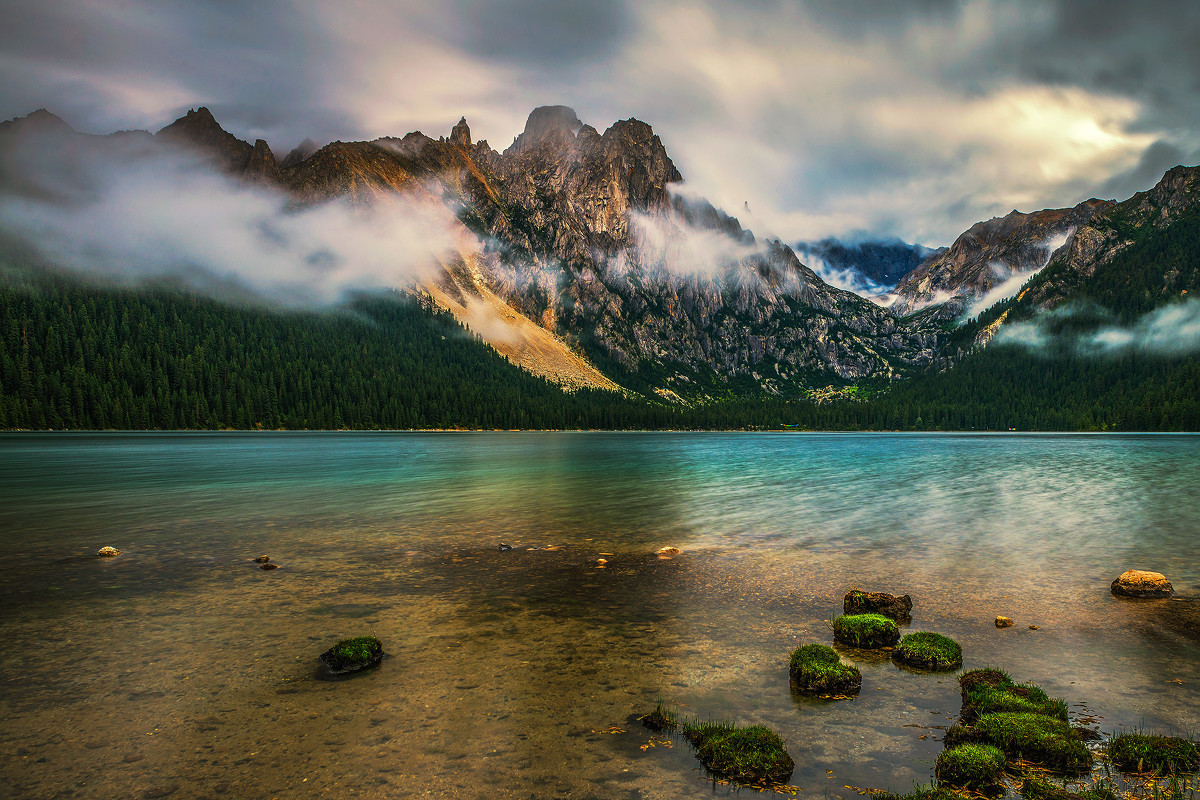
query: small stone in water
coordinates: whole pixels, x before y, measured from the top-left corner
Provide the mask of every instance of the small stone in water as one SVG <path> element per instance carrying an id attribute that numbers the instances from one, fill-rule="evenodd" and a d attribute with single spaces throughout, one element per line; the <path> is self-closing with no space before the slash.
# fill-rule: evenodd
<path id="1" fill-rule="evenodd" d="M 103 557 L 111 557 L 119 555 L 123 552 L 114 547 L 108 546 L 104 546 L 99 549 L 97 555 Z"/>
<path id="2" fill-rule="evenodd" d="M 266 555 L 262 555 L 254 559 L 254 562 L 261 564 L 264 564 L 270 561 L 270 557 Z"/>
<path id="3" fill-rule="evenodd" d="M 1035 625 L 1030 625 L 1028 626 L 1029 630 L 1040 630 L 1039 626 Z"/>
<path id="4" fill-rule="evenodd" d="M 997 616 L 995 619 L 995 626 L 998 628 L 1005 628 L 1013 626 L 1015 624 L 1012 619 L 1004 616 Z"/>
<path id="5" fill-rule="evenodd" d="M 679 548 L 670 546 L 660 548 L 655 553 L 660 556 L 673 556 L 678 555 L 682 552 Z"/>
<path id="6" fill-rule="evenodd" d="M 273 570 L 278 568 L 279 566 L 278 564 L 270 563 L 263 563 L 260 565 L 260 569 L 265 570 Z"/>

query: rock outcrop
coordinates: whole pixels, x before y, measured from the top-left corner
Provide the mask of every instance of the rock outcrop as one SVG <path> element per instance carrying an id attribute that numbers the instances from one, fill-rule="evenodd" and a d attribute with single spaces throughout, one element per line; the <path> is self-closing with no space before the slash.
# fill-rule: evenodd
<path id="1" fill-rule="evenodd" d="M 1129 570 L 1124 572 L 1111 583 L 1110 590 L 1114 595 L 1141 598 L 1165 598 L 1173 596 L 1174 591 L 1171 583 L 1163 574 L 1151 571 L 1135 570 Z"/>
<path id="2" fill-rule="evenodd" d="M 895 291 L 896 300 L 892 307 L 896 313 L 907 314 L 929 305 L 945 304 L 951 316 L 959 316 L 972 303 L 1015 276 L 1030 275 L 1046 266 L 1055 252 L 1070 244 L 1074 234 L 1097 213 L 1112 205 L 1110 201 L 1091 199 L 1071 208 L 1022 213 L 1015 210 L 1006 216 L 978 223 L 957 238 L 950 248 L 932 256 L 905 277 Z"/>

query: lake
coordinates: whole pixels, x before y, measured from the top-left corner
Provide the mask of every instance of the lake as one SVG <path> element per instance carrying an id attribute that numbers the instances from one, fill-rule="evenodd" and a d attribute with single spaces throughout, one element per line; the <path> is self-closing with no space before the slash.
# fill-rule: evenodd
<path id="1" fill-rule="evenodd" d="M 885 657 L 854 652 L 865 681 L 857 699 L 830 702 L 792 695 L 787 656 L 802 642 L 831 643 L 830 623 L 850 587 L 913 595 L 913 630 L 936 630 L 962 642 L 966 667 L 996 666 L 1066 699 L 1077 722 L 1107 733 L 1137 728 L 1194 733 L 1200 720 L 1200 601 L 1200 437 L 1160 435 L 609 433 L 0 433 L 0 778 L 12 798 L 240 798 L 307 797 L 672 798 L 756 794 L 709 781 L 683 742 L 651 734 L 635 721 L 662 700 L 687 714 L 769 725 L 786 738 L 802 796 L 853 798 L 865 787 L 904 790 L 931 780 L 942 734 L 961 705 L 954 675 L 903 671 Z M 389 655 L 379 667 L 343 680 L 323 680 L 317 656 L 341 637 L 378 635 Z M 1181 599 L 1141 601 L 1113 598 L 1108 583 L 1132 567 L 1166 573 Z M 262 572 L 251 559 L 264 553 L 282 567 Z M 114 559 L 94 556 L 106 544 L 124 551 Z M 683 550 L 669 561 L 654 555 L 664 545 Z M 992 622 L 1002 613 L 1017 623 L 1001 631 Z"/>

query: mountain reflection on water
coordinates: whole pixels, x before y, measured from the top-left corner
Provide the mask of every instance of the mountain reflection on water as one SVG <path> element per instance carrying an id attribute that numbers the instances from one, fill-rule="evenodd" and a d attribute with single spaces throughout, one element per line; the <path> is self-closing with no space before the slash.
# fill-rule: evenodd
<path id="1" fill-rule="evenodd" d="M 0 778 L 20 797 L 407 796 L 637 798 L 697 797 L 734 791 L 707 781 L 684 744 L 652 736 L 632 719 L 663 700 L 690 714 L 766 724 L 780 731 L 798 765 L 791 781 L 806 791 L 849 798 L 847 786 L 902 789 L 930 781 L 942 734 L 960 708 L 955 676 L 907 673 L 881 657 L 862 660 L 863 690 L 856 700 L 830 702 L 791 696 L 787 656 L 800 642 L 830 642 L 829 623 L 851 585 L 913 595 L 913 630 L 938 630 L 963 643 L 966 667 L 999 666 L 1068 700 L 1076 717 L 1106 732 L 1124 728 L 1191 730 L 1200 716 L 1200 617 L 1199 541 L 1200 437 L 1184 436 L 487 433 L 389 434 L 9 434 L 0 436 L 0 664 Z M 389 655 L 378 668 L 342 681 L 318 681 L 317 656 L 338 637 L 377 634 Z M 1128 567 L 1167 573 L 1183 600 L 1131 601 L 1110 597 L 1107 584 Z M 282 568 L 263 573 L 251 559 L 266 553 Z M 102 544 L 125 551 L 113 560 L 93 556 Z M 666 544 L 684 551 L 668 561 L 653 554 Z M 997 613 L 1017 620 L 1015 628 L 996 630 Z"/>

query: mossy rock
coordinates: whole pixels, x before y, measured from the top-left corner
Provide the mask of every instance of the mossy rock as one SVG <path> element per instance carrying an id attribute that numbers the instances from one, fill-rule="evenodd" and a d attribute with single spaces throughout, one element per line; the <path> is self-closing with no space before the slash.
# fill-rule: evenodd
<path id="1" fill-rule="evenodd" d="M 959 677 L 962 699 L 962 717 L 968 722 L 985 714 L 1006 712 L 1040 714 L 1064 721 L 1067 719 L 1067 706 L 1064 700 L 1050 698 L 1041 688 L 1031 683 L 1016 685 L 1007 673 L 1000 670 L 986 668 L 968 671 Z"/>
<path id="2" fill-rule="evenodd" d="M 904 623 L 911 621 L 911 611 L 913 604 L 910 596 L 906 594 L 900 596 L 879 592 L 865 592 L 853 587 L 845 596 L 843 602 L 843 612 L 848 615 L 856 615 L 870 613 L 879 614 Z"/>
<path id="3" fill-rule="evenodd" d="M 1089 770 L 1092 762 L 1091 755 L 1072 727 L 1062 720 L 1036 713 L 985 713 L 972 727 L 980 739 L 995 745 L 1012 758 L 1019 758 L 1055 769 L 1076 773 Z"/>
<path id="4" fill-rule="evenodd" d="M 362 636 L 341 640 L 319 656 L 333 674 L 340 674 L 357 671 L 378 664 L 384 655 L 381 642 L 375 636 Z"/>
<path id="5" fill-rule="evenodd" d="M 784 741 L 776 732 L 759 725 L 740 727 L 728 723 L 698 722 L 683 725 L 683 734 L 693 746 L 698 759 L 712 773 L 742 784 L 785 784 L 791 776 L 795 765 L 786 749 Z"/>
<path id="6" fill-rule="evenodd" d="M 860 691 L 862 682 L 861 671 L 855 666 L 843 664 L 837 652 L 830 647 L 819 644 L 807 644 L 798 648 L 791 654 L 789 670 L 793 686 L 801 693 L 819 695 L 854 695 Z"/>
<path id="7" fill-rule="evenodd" d="M 842 644 L 863 649 L 874 649 L 896 645 L 900 638 L 899 629 L 895 621 L 879 614 L 842 615 L 833 621 L 833 631 L 835 640 Z"/>
<path id="8" fill-rule="evenodd" d="M 1200 769 L 1200 745 L 1188 738 L 1149 734 L 1130 733 L 1114 735 L 1106 747 L 1107 757 L 1120 771 L 1133 773 L 1154 772 L 1162 774 L 1190 774 Z"/>
<path id="9" fill-rule="evenodd" d="M 948 637 L 932 632 L 914 632 L 902 636 L 893 655 L 896 660 L 908 666 L 933 671 L 943 671 L 956 669 L 962 666 L 962 649 L 958 642 Z"/>
<path id="10" fill-rule="evenodd" d="M 939 782 L 957 787 L 983 790 L 998 786 L 1007 762 L 1004 752 L 994 745 L 974 743 L 967 743 L 946 749 L 939 756 L 936 763 L 935 774 Z"/>
<path id="11" fill-rule="evenodd" d="M 1026 800 L 1116 800 L 1116 796 L 1112 789 L 1104 785 L 1073 792 L 1038 777 L 1034 776 L 1025 779 L 1020 788 L 1020 796 Z"/>

